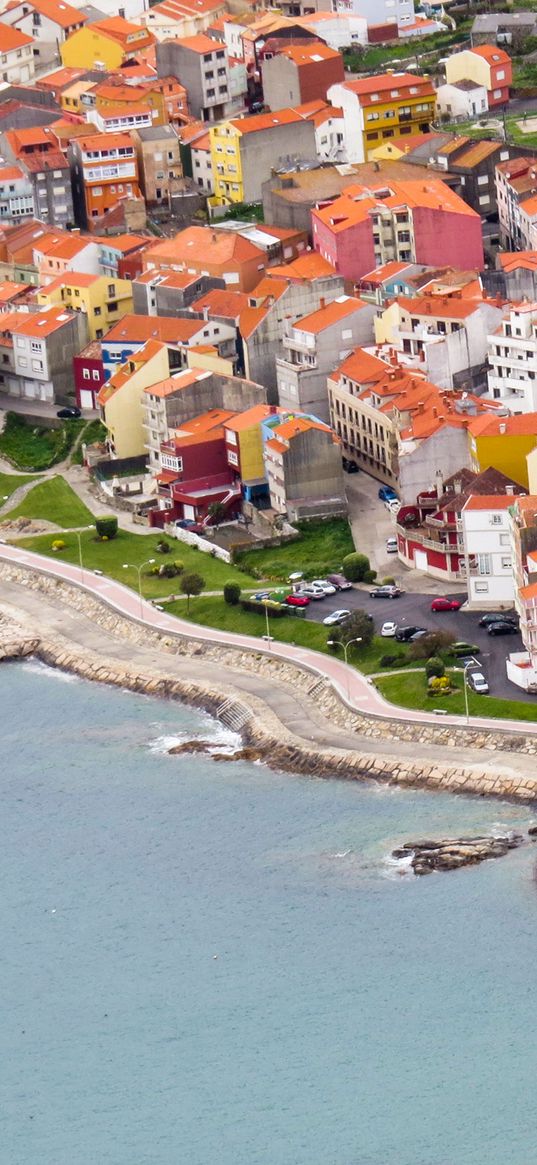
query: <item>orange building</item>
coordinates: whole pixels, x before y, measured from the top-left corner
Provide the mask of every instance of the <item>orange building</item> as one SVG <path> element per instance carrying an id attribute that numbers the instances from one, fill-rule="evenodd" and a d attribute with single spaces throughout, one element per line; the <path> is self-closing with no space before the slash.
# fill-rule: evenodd
<path id="1" fill-rule="evenodd" d="M 196 272 L 223 279 L 229 289 L 248 293 L 257 285 L 265 272 L 266 262 L 265 252 L 240 234 L 231 231 L 203 226 L 191 226 L 180 232 L 174 238 L 162 240 L 144 251 L 144 269 L 148 271 L 157 269 Z"/>
<path id="2" fill-rule="evenodd" d="M 123 199 L 140 198 L 137 157 L 134 143 L 128 133 L 102 133 L 79 138 L 70 146 L 69 153 L 73 183 L 73 199 L 76 219 L 80 226 L 90 229 L 92 220 L 99 219 Z"/>

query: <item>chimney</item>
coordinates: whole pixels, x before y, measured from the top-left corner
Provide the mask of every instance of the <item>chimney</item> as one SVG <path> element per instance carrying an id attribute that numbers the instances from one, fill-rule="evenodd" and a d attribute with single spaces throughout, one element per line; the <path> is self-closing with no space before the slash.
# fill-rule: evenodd
<path id="1" fill-rule="evenodd" d="M 503 435 L 506 433 L 507 428 L 506 424 L 502 422 L 499 426 L 499 433 Z"/>
<path id="2" fill-rule="evenodd" d="M 461 480 L 457 478 L 454 482 L 453 485 L 455 494 L 461 494 L 462 490 L 462 485 Z"/>
<path id="3" fill-rule="evenodd" d="M 213 229 L 211 236 L 211 241 L 214 243 L 218 242 L 217 241 L 217 235 L 215 231 Z"/>
<path id="4" fill-rule="evenodd" d="M 202 310 L 203 312 L 203 317 L 204 321 L 208 321 L 209 319 L 209 306 L 205 305 Z"/>
<path id="5" fill-rule="evenodd" d="M 506 495 L 513 496 L 514 494 L 514 485 L 506 485 L 505 490 Z"/>
<path id="6" fill-rule="evenodd" d="M 433 417 L 436 418 L 438 417 L 438 410 L 436 406 L 433 406 L 432 413 L 433 413 Z"/>
<path id="7" fill-rule="evenodd" d="M 320 308 L 321 310 L 325 308 L 326 304 L 326 302 L 325 297 L 320 297 Z"/>

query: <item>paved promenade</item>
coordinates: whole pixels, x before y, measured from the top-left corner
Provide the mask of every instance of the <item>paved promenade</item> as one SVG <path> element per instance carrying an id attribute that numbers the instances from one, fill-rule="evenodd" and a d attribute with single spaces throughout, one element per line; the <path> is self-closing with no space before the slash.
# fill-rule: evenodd
<path id="1" fill-rule="evenodd" d="M 449 715 L 439 717 L 434 714 L 397 708 L 386 701 L 367 678 L 337 658 L 312 651 L 308 649 L 274 641 L 269 645 L 263 639 L 223 632 L 193 624 L 162 612 L 146 601 L 141 601 L 136 593 L 116 581 L 59 560 L 50 559 L 10 544 L 1 544 L 0 558 L 22 566 L 35 568 L 49 575 L 82 587 L 119 614 L 138 621 L 164 634 L 186 636 L 191 640 L 236 647 L 267 654 L 292 662 L 329 681 L 346 704 L 354 711 L 407 723 L 412 721 L 423 724 L 465 726 L 465 717 Z M 471 717 L 471 728 L 518 733 L 526 736 L 537 736 L 537 723 L 490 719 L 485 717 Z"/>

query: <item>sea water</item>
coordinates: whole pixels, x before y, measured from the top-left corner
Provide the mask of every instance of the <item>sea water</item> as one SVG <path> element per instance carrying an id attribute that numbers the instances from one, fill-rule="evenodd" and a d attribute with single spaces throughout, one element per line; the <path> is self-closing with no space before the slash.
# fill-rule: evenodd
<path id="1" fill-rule="evenodd" d="M 204 756 L 167 756 L 171 743 L 197 734 L 228 745 L 231 737 L 209 718 L 187 708 L 65 678 L 35 664 L 0 668 L 1 735 L 0 894 L 1 976 L 0 1165 L 452 1165 L 532 1165 L 537 1159 L 535 1123 L 537 892 L 534 876 L 537 848 L 526 847 L 478 867 L 420 879 L 401 875 L 387 859 L 392 848 L 418 835 L 442 836 L 523 827 L 532 819 L 529 810 L 504 803 L 282 774 L 260 764 L 216 763 Z"/>

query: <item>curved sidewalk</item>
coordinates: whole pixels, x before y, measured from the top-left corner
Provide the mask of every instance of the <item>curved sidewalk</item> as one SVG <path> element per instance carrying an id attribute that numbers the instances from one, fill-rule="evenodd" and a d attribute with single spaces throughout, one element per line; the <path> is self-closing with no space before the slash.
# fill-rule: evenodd
<path id="1" fill-rule="evenodd" d="M 274 640 L 269 644 L 261 638 L 218 631 L 162 612 L 122 584 L 104 575 L 96 575 L 90 570 L 46 557 L 10 544 L 0 544 L 0 560 L 38 571 L 82 588 L 122 615 L 168 635 L 177 635 L 197 641 L 223 645 L 253 651 L 294 663 L 329 681 L 344 702 L 352 711 L 395 721 L 462 727 L 467 727 L 465 716 L 445 715 L 440 718 L 433 713 L 419 712 L 398 707 L 387 702 L 366 677 L 335 657 Z M 469 728 L 474 729 L 501 731 L 528 736 L 537 736 L 537 723 L 492 719 L 484 717 L 471 717 Z"/>

